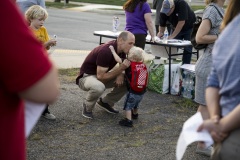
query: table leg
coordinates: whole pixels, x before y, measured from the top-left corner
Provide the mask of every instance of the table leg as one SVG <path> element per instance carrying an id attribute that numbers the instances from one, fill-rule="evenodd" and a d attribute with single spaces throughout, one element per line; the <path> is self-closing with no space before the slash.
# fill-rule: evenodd
<path id="1" fill-rule="evenodd" d="M 168 88 L 169 86 L 168 90 L 168 94 L 171 94 L 171 47 L 169 47 L 169 81 Z"/>
<path id="2" fill-rule="evenodd" d="M 102 43 L 102 36 L 100 36 L 100 40 L 99 45 L 103 44 Z"/>

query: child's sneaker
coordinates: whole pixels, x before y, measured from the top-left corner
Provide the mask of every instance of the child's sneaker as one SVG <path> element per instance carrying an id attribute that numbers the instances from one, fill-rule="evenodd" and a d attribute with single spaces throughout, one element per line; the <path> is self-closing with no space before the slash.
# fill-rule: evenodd
<path id="1" fill-rule="evenodd" d="M 43 117 L 50 120 L 55 120 L 56 118 L 54 115 L 49 112 L 42 114 Z"/>
<path id="2" fill-rule="evenodd" d="M 129 127 L 133 127 L 133 123 L 132 120 L 130 120 L 126 118 L 124 119 L 123 119 L 119 121 L 119 125 Z"/>

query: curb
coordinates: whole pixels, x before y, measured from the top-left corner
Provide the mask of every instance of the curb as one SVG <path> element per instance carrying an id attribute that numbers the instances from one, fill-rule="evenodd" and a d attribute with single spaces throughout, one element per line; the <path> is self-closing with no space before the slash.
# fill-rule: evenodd
<path id="1" fill-rule="evenodd" d="M 86 57 L 90 52 L 89 50 L 78 50 L 60 49 L 54 49 L 49 51 L 50 58 L 57 67 L 59 69 L 75 68 L 79 68 L 82 64 L 84 60 Z"/>

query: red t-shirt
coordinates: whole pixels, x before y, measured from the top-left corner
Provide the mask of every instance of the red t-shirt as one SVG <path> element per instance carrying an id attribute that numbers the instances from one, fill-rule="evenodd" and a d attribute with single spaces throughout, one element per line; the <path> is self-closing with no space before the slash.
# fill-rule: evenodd
<path id="1" fill-rule="evenodd" d="M 101 45 L 93 49 L 88 55 L 82 65 L 80 69 L 80 75 L 81 77 L 84 73 L 92 75 L 96 75 L 97 70 L 97 66 L 99 66 L 109 68 L 108 70 L 111 70 L 117 63 L 115 60 L 109 47 L 111 44 L 114 48 L 116 52 L 117 48 L 117 41 L 115 40 L 113 40 Z M 120 59 L 121 58 L 124 59 L 126 58 L 126 54 L 124 53 L 119 54 Z"/>
<path id="2" fill-rule="evenodd" d="M 44 49 L 40 43 L 35 38 L 32 33 L 28 28 L 25 22 L 14 4 L 11 0 L 1 1 L 0 9 L 1 21 L 5 23 L 0 24 L 0 44 L 1 48 L 0 53 L 0 124 L 1 128 L 0 135 L 0 160 L 26 160 L 26 152 L 24 126 L 24 109 L 23 102 L 17 94 L 29 88 L 45 75 L 48 73 L 52 66 Z M 5 15 L 9 12 L 8 16 Z"/>

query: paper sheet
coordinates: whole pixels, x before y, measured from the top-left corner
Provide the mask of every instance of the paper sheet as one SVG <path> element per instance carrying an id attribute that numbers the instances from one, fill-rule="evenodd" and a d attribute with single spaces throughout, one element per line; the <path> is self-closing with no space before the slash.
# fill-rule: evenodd
<path id="1" fill-rule="evenodd" d="M 200 112 L 198 112 L 191 117 L 184 123 L 182 131 L 180 135 L 177 143 L 176 154 L 176 158 L 177 160 L 181 160 L 188 145 L 192 143 L 197 141 L 201 141 L 205 142 L 206 147 L 211 146 L 209 145 L 213 144 L 213 140 L 211 136 L 208 131 L 204 130 L 200 132 L 197 132 L 198 127 L 202 124 L 203 120 Z"/>
<path id="2" fill-rule="evenodd" d="M 172 44 L 180 46 L 188 45 L 192 43 L 191 42 L 187 40 L 172 39 L 168 39 L 167 42 L 167 44 Z M 156 36 L 155 35 L 154 39 L 156 43 L 164 43 L 163 40 Z M 146 36 L 146 41 L 149 42 L 150 42 L 151 38 L 151 36 L 149 35 Z"/>
<path id="3" fill-rule="evenodd" d="M 45 108 L 46 104 L 39 104 L 27 101 L 25 101 L 25 137 L 27 138 L 40 117 L 42 113 Z"/>

